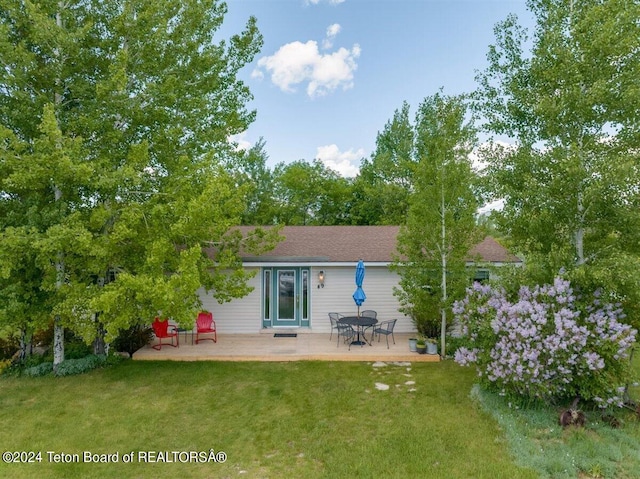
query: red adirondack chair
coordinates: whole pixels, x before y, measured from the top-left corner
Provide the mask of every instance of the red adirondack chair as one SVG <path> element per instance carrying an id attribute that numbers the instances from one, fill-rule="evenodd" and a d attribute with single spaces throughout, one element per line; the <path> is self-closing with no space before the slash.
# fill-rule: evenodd
<path id="1" fill-rule="evenodd" d="M 172 325 L 173 331 L 169 333 L 169 324 L 167 319 L 161 320 L 157 316 L 152 324 L 152 326 L 155 335 L 158 340 L 158 344 L 152 346 L 153 349 L 161 350 L 162 345 L 168 345 L 174 347 L 179 347 L 179 340 L 178 333 Z M 169 338 L 171 342 L 162 342 L 162 340 Z M 176 344 L 173 344 L 173 338 L 176 338 Z"/>
<path id="2" fill-rule="evenodd" d="M 196 345 L 201 340 L 211 340 L 215 343 L 217 343 L 217 335 L 216 326 L 212 313 L 207 311 L 199 312 L 196 323 L 197 328 L 196 335 Z M 206 335 L 209 334 L 213 334 L 213 337 L 207 337 L 200 340 L 200 335 Z"/>

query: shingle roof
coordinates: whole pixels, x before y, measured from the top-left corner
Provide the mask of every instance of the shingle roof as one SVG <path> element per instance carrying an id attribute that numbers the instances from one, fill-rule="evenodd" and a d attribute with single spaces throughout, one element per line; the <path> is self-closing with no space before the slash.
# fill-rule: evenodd
<path id="1" fill-rule="evenodd" d="M 280 235 L 286 237 L 273 250 L 257 257 L 243 256 L 244 262 L 291 261 L 322 262 L 354 262 L 362 259 L 366 262 L 392 262 L 396 253 L 396 241 L 400 226 L 287 226 L 282 228 Z M 516 263 L 522 261 L 491 237 L 487 237 L 470 251 L 470 258 L 479 256 L 482 261 L 496 263 Z M 240 227 L 241 232 L 245 233 L 255 227 Z"/>
<path id="2" fill-rule="evenodd" d="M 509 252 L 506 248 L 496 241 L 493 237 L 487 236 L 482 241 L 472 248 L 470 255 L 472 257 L 479 256 L 482 260 L 482 261 L 494 263 L 522 263 L 521 259 Z"/>

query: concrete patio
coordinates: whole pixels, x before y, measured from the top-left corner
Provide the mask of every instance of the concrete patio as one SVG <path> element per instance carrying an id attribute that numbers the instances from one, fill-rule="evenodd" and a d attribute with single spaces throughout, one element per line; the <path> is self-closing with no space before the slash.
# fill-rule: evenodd
<path id="1" fill-rule="evenodd" d="M 198 344 L 192 344 L 191 333 L 180 333 L 179 347 L 163 346 L 161 350 L 157 350 L 148 345 L 134 353 L 133 360 L 213 361 L 277 361 L 281 362 L 307 360 L 336 361 L 390 361 L 435 362 L 440 360 L 438 355 L 419 354 L 409 350 L 408 339 L 416 335 L 408 333 L 395 333 L 395 345 L 390 337 L 388 350 L 383 336 L 378 343 L 377 339 L 371 345 L 351 346 L 350 351 L 347 344 L 342 343 L 338 346 L 335 332 L 331 341 L 329 334 L 310 333 L 295 331 L 298 337 L 274 337 L 274 333 L 288 333 L 292 331 L 270 330 L 255 334 L 219 334 L 217 343 L 210 341 L 202 341 Z"/>

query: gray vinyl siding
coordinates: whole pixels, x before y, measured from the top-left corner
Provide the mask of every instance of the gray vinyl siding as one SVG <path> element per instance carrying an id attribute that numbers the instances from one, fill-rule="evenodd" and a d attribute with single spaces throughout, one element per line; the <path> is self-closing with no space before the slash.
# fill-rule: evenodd
<path id="1" fill-rule="evenodd" d="M 260 268 L 247 268 L 247 270 L 256 272 L 256 275 L 249 281 L 249 285 L 254 288 L 250 294 L 242 298 L 236 299 L 224 304 L 219 304 L 214 298 L 212 294 L 206 294 L 203 288 L 200 291 L 200 296 L 204 309 L 212 312 L 216 323 L 217 331 L 223 334 L 250 334 L 259 332 L 262 323 L 261 319 L 262 309 L 261 300 L 262 294 L 261 273 Z"/>
<path id="2" fill-rule="evenodd" d="M 353 267 L 313 267 L 311 273 L 313 278 L 317 282 L 318 271 L 322 268 L 325 272 L 325 288 L 313 289 L 311 327 L 314 332 L 327 333 L 331 330 L 328 316 L 328 312 L 338 312 L 344 314 L 356 314 L 357 308 L 352 297 L 355 287 L 355 266 Z M 415 329 L 411 320 L 398 311 L 399 305 L 397 300 L 393 293 L 393 287 L 398 284 L 398 276 L 384 266 L 367 266 L 363 287 L 367 298 L 360 310 L 371 309 L 377 312 L 379 321 L 399 319 L 394 330 L 398 332 L 413 332 Z"/>
<path id="3" fill-rule="evenodd" d="M 345 314 L 356 314 L 357 308 L 352 297 L 355 287 L 355 262 L 353 267 L 314 266 L 310 268 L 311 302 L 310 331 L 314 333 L 330 333 L 330 326 L 328 312 L 339 312 Z M 205 294 L 204 290 L 200 291 L 203 308 L 213 313 L 219 334 L 250 334 L 259 332 L 262 327 L 262 272 L 260 268 L 246 268 L 251 271 L 256 271 L 256 275 L 248 284 L 255 289 L 248 296 L 220 305 L 211 294 Z M 415 329 L 411 320 L 398 311 L 399 304 L 393 293 L 393 287 L 398 284 L 398 276 L 385 266 L 367 266 L 363 289 L 368 297 L 360 310 L 371 309 L 377 312 L 379 321 L 398 319 L 395 329 L 396 332 L 413 332 Z M 325 272 L 325 288 L 318 288 L 318 274 L 321 269 Z"/>

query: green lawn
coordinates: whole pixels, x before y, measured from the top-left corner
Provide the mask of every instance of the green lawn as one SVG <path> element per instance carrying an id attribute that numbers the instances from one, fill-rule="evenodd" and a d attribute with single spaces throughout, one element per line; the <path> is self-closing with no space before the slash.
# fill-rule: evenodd
<path id="1" fill-rule="evenodd" d="M 453 361 L 374 368 L 371 363 L 321 362 L 264 363 L 196 362 L 128 362 L 80 376 L 57 378 L 0 378 L 0 443 L 2 451 L 42 451 L 41 463 L 0 465 L 0 477 L 78 477 L 154 477 L 341 478 L 345 477 L 526 478 L 540 477 L 538 473 L 515 464 L 519 451 L 507 442 L 515 438 L 508 426 L 494 418 L 469 396 L 475 379 L 473 370 L 457 366 Z M 84 450 L 94 454 L 118 454 L 118 463 L 53 463 L 54 453 L 76 454 L 82 462 Z M 210 451 L 226 453 L 225 463 L 182 462 L 190 451 Z M 551 439 L 571 443 L 575 437 L 558 430 Z M 637 424 L 631 427 L 630 440 L 640 440 Z M 174 463 L 158 462 L 166 451 Z M 584 434 L 598 441 L 601 437 L 590 429 Z M 133 463 L 123 463 L 124 455 L 133 453 Z M 376 383 L 389 384 L 389 390 L 377 390 Z M 142 458 L 157 455 L 154 464 Z M 173 460 L 173 451 L 183 453 Z"/>
<path id="2" fill-rule="evenodd" d="M 298 362 L 288 363 L 221 363 L 130 362 L 79 376 L 56 378 L 0 378 L 0 445 L 4 451 L 42 451 L 41 463 L 0 465 L 0 477 L 97 477 L 272 477 L 363 477 L 532 478 L 538 475 L 513 465 L 505 440 L 496 423 L 469 399 L 474 373 L 451 362 L 390 366 L 378 370 L 369 363 Z M 207 451 L 226 452 L 225 463 L 140 463 L 139 452 Z M 47 452 L 75 454 L 82 460 L 84 450 L 96 454 L 119 454 L 118 464 L 54 463 Z M 122 455 L 134 452 L 134 463 L 123 463 Z M 375 382 L 391 385 L 388 391 L 376 390 Z"/>

